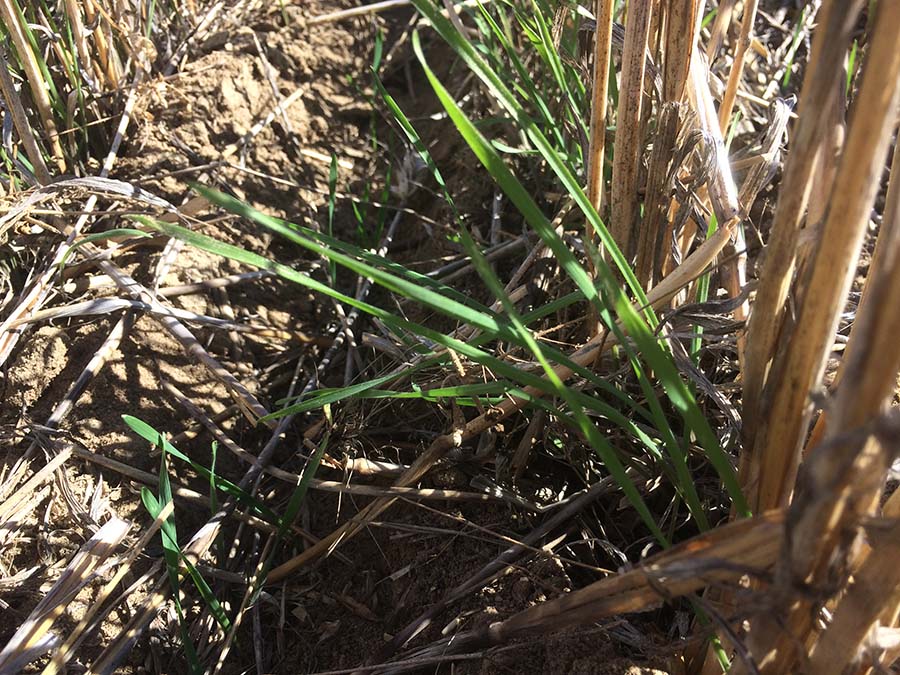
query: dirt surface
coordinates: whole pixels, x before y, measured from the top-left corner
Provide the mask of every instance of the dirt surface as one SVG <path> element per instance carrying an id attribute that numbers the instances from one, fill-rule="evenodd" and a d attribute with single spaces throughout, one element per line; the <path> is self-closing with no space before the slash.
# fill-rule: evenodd
<path id="1" fill-rule="evenodd" d="M 134 125 L 113 175 L 179 205 L 190 197 L 188 180 L 210 184 L 270 214 L 321 230 L 325 229 L 331 157 L 338 159 L 337 191 L 397 203 L 404 149 L 373 107 L 369 68 L 377 29 L 389 40 L 400 38 L 410 10 L 308 27 L 308 19 L 354 3 L 311 1 L 248 19 L 242 27 L 208 36 L 177 75 L 149 83 L 139 103 Z M 269 436 L 245 422 L 224 384 L 151 317 L 140 315 L 118 345 L 109 341 L 118 317 L 101 316 L 39 326 L 21 343 L 7 372 L 1 421 L 10 443 L 42 426 L 94 355 L 109 353 L 107 360 L 53 434 L 55 442 L 74 443 L 82 452 L 67 462 L 61 479 L 84 514 L 74 518 L 74 506 L 45 488 L 23 512 L 2 561 L 9 571 L 32 570 L 30 579 L 0 589 L 0 597 L 9 608 L 0 624 L 0 641 L 6 641 L 99 522 L 113 514 L 144 526 L 149 521 L 139 489 L 159 472 L 160 454 L 126 428 L 121 415 L 134 415 L 172 438 L 199 463 L 210 466 L 212 438 L 196 423 L 197 411 L 216 419 L 221 430 L 254 455 Z M 370 664 L 393 635 L 534 526 L 533 520 L 514 507 L 400 502 L 383 519 L 325 561 L 266 591 L 240 631 L 225 672 L 319 672 Z M 334 320 L 332 306 L 298 287 L 269 279 L 255 279 L 216 290 L 178 296 L 172 304 L 183 310 L 281 331 L 303 331 L 303 340 L 193 328 L 200 345 L 270 410 L 286 389 L 299 357 L 303 374 L 317 362 Z M 639 666 L 653 650 L 622 638 L 636 632 L 624 621 L 612 626 L 546 637 L 425 670 L 470 673 L 659 673 Z M 573 588 L 560 563 L 540 556 L 440 613 L 411 645 L 419 645 L 494 621 Z M 165 252 L 156 247 L 118 257 L 117 263 L 142 284 L 164 288 L 246 272 L 242 265 L 187 247 Z M 430 266 L 457 248 L 433 234 L 447 213 L 429 194 L 419 193 L 406 204 L 416 214 L 403 221 L 394 254 L 408 265 Z M 167 603 L 122 666 L 122 672 L 186 673 L 173 607 Z M 367 427 L 366 411 L 343 410 L 337 458 L 343 451 L 408 462 L 423 439 L 385 438 L 384 408 L 375 427 Z M 309 271 L 316 265 L 308 255 L 247 221 L 201 214 L 200 231 Z M 460 185 L 459 209 L 477 228 L 488 221 L 493 191 L 484 180 L 471 189 L 472 158 L 461 154 L 458 139 L 430 139 L 452 186 Z M 322 537 L 365 505 L 369 498 L 313 493 L 300 513 L 303 528 Z M 197 490 L 193 500 L 177 499 L 176 520 L 183 539 L 209 519 L 208 483 L 182 464 L 171 470 L 176 486 Z M 390 213 L 366 202 L 338 201 L 334 229 L 371 246 Z M 85 664 L 117 635 L 147 596 L 147 582 L 139 586 L 81 649 Z M 418 103 L 425 114 L 434 108 L 416 98 L 421 79 L 401 64 L 387 70 L 386 83 L 404 105 Z M 278 466 L 300 472 L 304 460 L 298 437 L 318 420 L 297 421 L 276 456 Z M 238 482 L 248 465 L 221 448 L 215 458 L 217 473 Z M 132 583 L 161 560 L 158 544 L 141 554 L 128 577 Z M 244 585 L 211 575 L 214 593 L 238 603 Z M 92 591 L 84 591 L 72 605 L 64 624 L 73 626 L 90 604 Z M 5 471 L 13 470 L 31 444 L 26 441 L 6 447 Z M 424 426 L 443 432 L 448 419 L 431 411 Z M 225 525 L 223 543 L 240 532 L 234 520 Z M 283 485 L 265 485 L 270 494 L 289 496 Z M 453 473 L 438 478 L 438 486 L 453 486 Z M 342 480 L 341 472 L 323 470 L 322 477 Z M 119 294 L 108 281 L 100 296 Z"/>

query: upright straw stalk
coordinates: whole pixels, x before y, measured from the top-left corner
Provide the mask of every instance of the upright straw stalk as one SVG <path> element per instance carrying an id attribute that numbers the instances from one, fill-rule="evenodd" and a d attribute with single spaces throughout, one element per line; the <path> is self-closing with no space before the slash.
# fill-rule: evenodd
<path id="1" fill-rule="evenodd" d="M 664 24 L 663 50 L 662 104 L 658 111 L 648 170 L 644 215 L 637 237 L 635 275 L 644 288 L 650 288 L 663 276 L 662 270 L 670 256 L 673 223 L 669 213 L 676 208 L 672 203 L 670 164 L 675 156 L 687 106 L 681 105 L 690 73 L 698 26 L 698 9 L 696 1 L 669 0 L 663 4 L 666 17 Z"/>
<path id="2" fill-rule="evenodd" d="M 847 414 L 861 415 L 850 424 L 868 424 L 883 408 L 883 402 L 892 392 L 900 362 L 891 338 L 900 328 L 900 278 L 895 272 L 900 264 L 900 153 L 895 151 L 882 223 L 864 291 L 834 389 L 836 398 L 830 407 L 831 427 L 826 443 L 810 448 L 812 466 L 823 463 L 823 459 L 834 452 L 830 442 L 859 428 L 848 425 Z M 832 622 L 813 650 L 810 672 L 822 673 L 833 672 L 834 664 L 851 663 L 863 649 L 878 619 L 885 627 L 895 624 L 900 595 L 895 589 L 900 585 L 900 569 L 897 565 L 897 526 L 885 532 L 873 531 L 869 533 L 872 550 L 859 556 L 859 567 L 853 572 L 854 580 L 847 593 L 836 604 Z M 881 456 L 881 471 L 874 471 L 851 484 L 851 489 L 859 493 L 850 499 L 864 508 L 863 512 L 854 515 L 857 519 L 868 514 L 881 488 L 883 472 L 891 457 Z M 883 434 L 897 434 L 899 420 L 895 410 L 890 416 L 875 422 L 875 442 L 891 443 Z M 900 492 L 895 492 L 882 508 L 882 517 L 896 519 L 900 514 Z M 884 455 L 890 448 L 876 446 L 877 451 Z M 867 495 L 864 489 L 868 482 L 873 482 Z M 838 457 L 836 461 L 854 461 L 850 458 Z M 861 407 L 871 406 L 868 416 Z M 814 530 L 807 537 L 819 537 Z M 843 424 L 843 432 L 834 428 Z M 839 465 L 833 472 L 842 471 Z"/>
<path id="3" fill-rule="evenodd" d="M 89 0 L 80 4 L 85 14 L 85 23 L 95 26 L 92 35 L 100 66 L 98 76 L 104 77 L 108 89 L 112 90 L 118 88 L 122 73 L 122 68 L 117 54 L 106 34 L 107 24 L 101 20 L 95 5 L 96 0 Z"/>
<path id="4" fill-rule="evenodd" d="M 753 29 L 757 12 L 758 0 L 748 0 L 744 3 L 740 34 L 736 44 L 734 57 L 725 91 L 718 112 L 719 127 L 723 135 L 727 137 L 738 89 L 742 80 L 747 50 L 751 44 Z M 747 257 L 743 229 L 737 227 L 735 240 L 726 250 L 725 254 L 728 261 L 722 268 L 723 283 L 730 297 L 738 297 L 747 284 L 746 271 Z M 746 321 L 749 315 L 749 305 L 746 301 L 734 309 L 733 316 L 736 321 Z M 740 333 L 737 338 L 737 349 L 739 361 L 743 365 L 746 348 L 746 336 Z"/>
<path id="5" fill-rule="evenodd" d="M 124 99 L 122 86 L 129 77 L 136 78 L 139 71 L 151 72 L 156 48 L 147 37 L 149 24 L 141 22 L 147 13 L 168 23 L 157 28 L 173 42 L 181 40 L 177 31 L 189 27 L 183 24 L 184 14 L 166 1 L 144 3 L 142 12 L 129 11 L 122 3 L 101 2 L 97 0 L 48 2 L 22 2 L 18 0 L 0 0 L 0 36 L 10 44 L 5 66 L 18 88 L 5 87 L 3 95 L 6 106 L 15 115 L 15 129 L 28 158 L 26 162 L 13 142 L 6 145 L 7 160 L 29 182 L 47 183 L 52 176 L 66 173 L 84 175 L 93 172 L 87 162 L 90 154 L 107 145 L 112 131 L 107 121 L 115 119 L 121 112 Z"/>
<path id="6" fill-rule="evenodd" d="M 746 54 L 751 42 L 752 32 L 757 12 L 758 0 L 747 0 L 744 4 L 740 36 L 736 45 L 733 63 L 730 70 L 728 82 L 719 109 L 719 124 L 723 134 L 727 133 L 728 124 L 731 118 L 739 84 L 742 78 Z"/>
<path id="7" fill-rule="evenodd" d="M 882 442 L 886 432 L 881 421 L 882 406 L 893 393 L 900 364 L 900 350 L 896 349 L 896 337 L 900 328 L 900 279 L 887 264 L 872 282 L 868 306 L 879 308 L 859 318 L 857 345 L 830 407 L 832 422 L 822 444 L 811 454 L 804 466 L 789 512 L 783 558 L 779 561 L 774 609 L 752 619 L 749 637 L 752 654 L 764 673 L 792 672 L 798 655 L 796 647 L 809 639 L 817 606 L 828 599 L 836 582 L 845 581 L 850 554 L 864 518 L 873 513 L 893 454 Z M 893 133 L 900 96 L 900 52 L 896 48 L 896 37 L 900 32 L 900 3 L 881 3 L 878 10 L 863 79 L 835 183 L 842 189 L 834 191 L 798 319 L 784 357 L 776 360 L 772 371 L 777 373 L 769 417 L 764 420 L 755 449 L 763 459 L 758 501 L 762 505 L 783 502 L 789 496 L 799 455 L 798 449 L 809 420 L 808 395 L 821 378 L 849 288 Z M 895 240 L 886 254 L 889 261 L 898 260 Z M 798 584 L 808 591 L 797 593 Z"/>
<path id="8" fill-rule="evenodd" d="M 789 342 L 789 348 L 781 353 L 773 365 L 771 406 L 761 424 L 753 451 L 760 459 L 758 508 L 774 507 L 785 503 L 793 486 L 800 448 L 809 418 L 808 396 L 821 377 L 841 312 L 849 290 L 872 205 L 877 191 L 896 113 L 895 95 L 897 83 L 894 65 L 900 58 L 895 52 L 883 61 L 875 56 L 877 44 L 874 40 L 844 154 L 835 181 L 842 188 L 833 193 L 815 262 L 802 303 L 802 310 Z M 883 10 L 876 26 L 876 41 L 893 18 L 891 10 Z M 893 9 L 899 6 L 887 3 Z"/>
<path id="9" fill-rule="evenodd" d="M 41 120 L 42 127 L 45 131 L 53 155 L 52 159 L 61 173 L 66 173 L 66 163 L 59 139 L 58 131 L 46 86 L 34 53 L 23 32 L 20 23 L 20 13 L 13 4 L 16 0 L 0 0 L 0 15 L 16 50 Z"/>
<path id="10" fill-rule="evenodd" d="M 638 212 L 638 172 L 642 151 L 642 119 L 646 54 L 654 1 L 650 0 L 633 0 L 629 3 L 622 59 L 622 72 L 617 112 L 611 196 L 611 231 L 616 244 L 627 258 L 634 254 L 634 234 Z"/>
<path id="11" fill-rule="evenodd" d="M 692 57 L 699 29 L 700 3 L 696 0 L 669 0 L 666 5 L 666 26 L 663 82 L 663 102 L 680 102 L 683 97 L 687 80 L 689 76 Z"/>
<path id="12" fill-rule="evenodd" d="M 820 22 L 813 40 L 812 52 L 799 101 L 799 118 L 784 173 L 770 240 L 766 249 L 759 286 L 748 325 L 746 357 L 744 370 L 743 409 L 744 452 L 741 457 L 741 473 L 745 494 L 755 512 L 784 502 L 783 485 L 793 486 L 794 471 L 784 475 L 790 465 L 796 463 L 797 457 L 773 457 L 769 451 L 764 454 L 756 443 L 757 431 L 771 406 L 763 407 L 761 398 L 771 359 L 778 350 L 785 314 L 785 306 L 792 283 L 798 242 L 810 191 L 812 173 L 822 144 L 822 120 L 817 111 L 828 110 L 838 93 L 834 86 L 836 74 L 842 72 L 845 51 L 863 0 L 825 0 L 819 14 Z M 760 499 L 759 492 L 764 489 L 771 495 L 780 495 L 775 501 Z M 773 489 L 762 485 L 761 480 L 781 481 L 782 486 Z M 805 399 L 808 389 L 801 394 Z"/>
<path id="13" fill-rule="evenodd" d="M 615 0 L 596 0 L 595 5 L 596 22 L 595 27 L 593 77 L 591 96 L 590 136 L 587 163 L 587 196 L 596 211 L 602 215 L 603 200 L 605 145 L 612 41 L 613 15 L 615 7 Z M 599 334 L 601 329 L 595 309 L 591 307 L 588 311 L 587 321 L 589 334 L 593 337 Z M 590 222 L 585 223 L 585 242 L 595 243 L 596 238 L 594 227 Z M 591 278 L 595 276 L 594 262 L 589 254 L 586 269 Z"/>
<path id="14" fill-rule="evenodd" d="M 592 97 L 590 127 L 590 138 L 587 179 L 587 189 L 588 197 L 598 213 L 602 213 L 601 208 L 603 197 L 603 174 L 606 132 L 607 106 L 612 39 L 614 0 L 596 0 L 595 5 L 596 24 L 595 29 Z M 586 237 L 590 242 L 595 238 L 592 226 L 587 224 Z"/>
<path id="15" fill-rule="evenodd" d="M 46 184 L 50 182 L 51 176 L 45 162 L 39 146 L 30 126 L 24 109 L 12 78 L 9 73 L 9 65 L 5 54 L 0 48 L 0 88 L 8 109 L 12 116 L 13 123 L 23 144 L 26 155 L 31 163 L 35 177 L 39 183 Z"/>

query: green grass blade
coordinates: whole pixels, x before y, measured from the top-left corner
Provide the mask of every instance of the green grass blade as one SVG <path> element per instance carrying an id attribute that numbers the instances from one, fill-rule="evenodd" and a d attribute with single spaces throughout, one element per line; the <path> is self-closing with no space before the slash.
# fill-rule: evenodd
<path id="1" fill-rule="evenodd" d="M 487 66 L 469 42 L 458 33 L 453 25 L 436 10 L 429 0 L 411 0 L 415 7 L 426 17 L 433 27 L 457 53 L 486 86 L 499 103 L 526 133 L 595 230 L 603 243 L 618 272 L 626 282 L 640 306 L 649 306 L 646 297 L 630 266 L 621 253 L 569 167 L 561 160 L 559 151 L 553 147 L 511 94 L 501 78 Z M 517 190 L 507 194 L 527 219 L 530 225 L 539 231 L 533 220 L 535 210 L 540 219 L 546 220 L 526 190 Z M 590 298 L 596 295 L 584 270 L 580 273 L 560 262 L 586 296 Z M 492 152 L 492 156 L 479 157 L 493 176 L 493 169 L 504 172 L 501 159 Z M 597 272 L 610 280 L 614 276 L 602 260 Z M 656 323 L 651 309 L 645 313 L 654 328 Z M 548 242 L 553 252 L 559 256 L 560 252 Z M 574 260 L 567 248 L 563 245 L 565 252 Z M 495 174 L 494 179 L 500 183 L 500 177 Z M 504 174 L 502 182 L 507 183 L 508 179 Z M 507 168 L 504 173 L 512 177 Z"/>
<path id="2" fill-rule="evenodd" d="M 257 499 L 253 497 L 226 479 L 217 475 L 176 448 L 156 430 L 148 424 L 137 418 L 129 415 L 123 415 L 122 419 L 134 432 L 155 446 L 159 444 L 166 453 L 187 463 L 202 477 L 211 482 L 218 490 L 235 498 L 240 502 L 251 509 L 254 514 L 273 524 L 277 522 L 277 515 Z"/>
<path id="3" fill-rule="evenodd" d="M 380 270 L 402 278 L 414 284 L 424 286 L 436 292 L 447 296 L 462 304 L 466 304 L 480 312 L 489 312 L 488 308 L 462 293 L 426 275 L 417 273 L 361 247 L 356 246 L 305 227 L 265 214 L 230 196 L 202 185 L 192 184 L 193 189 L 213 203 L 231 212 L 251 220 L 278 234 L 293 243 L 304 246 L 308 239 L 325 248 L 345 255 L 372 266 Z"/>
<path id="4" fill-rule="evenodd" d="M 457 213 L 451 196 L 446 188 L 446 184 L 431 155 L 418 133 L 402 110 L 376 77 L 375 82 L 383 99 L 390 109 L 399 125 L 431 171 L 437 184 L 441 189 L 454 214 L 454 218 L 460 228 L 464 228 Z M 629 397 L 589 370 L 572 363 L 566 356 L 551 348 L 543 347 L 544 351 L 556 361 L 570 368 L 577 374 L 584 377 L 604 391 L 611 394 L 647 419 L 652 421 L 652 416 Z M 659 458 L 658 450 L 655 444 L 649 441 L 649 437 L 638 431 L 637 427 L 616 410 L 608 406 L 603 406 L 603 413 L 622 428 L 630 432 L 642 441 L 654 457 Z M 454 118 L 462 114 L 456 106 L 447 112 Z M 434 74 L 423 61 L 423 65 L 429 77 Z M 432 86 L 443 87 L 435 77 Z M 523 319 L 525 326 L 531 321 Z"/>
<path id="5" fill-rule="evenodd" d="M 657 338 L 649 332 L 641 317 L 627 301 L 623 299 L 619 302 L 618 311 L 625 327 L 665 390 L 670 401 L 705 451 L 706 456 L 716 471 L 739 513 L 749 516 L 750 512 L 738 482 L 735 469 L 729 457 L 721 447 L 716 437 L 669 354 L 660 349 Z M 689 475 L 684 479 L 693 482 Z"/>
<path id="6" fill-rule="evenodd" d="M 326 390 L 319 390 L 317 394 L 307 399 L 274 412 L 260 419 L 261 422 L 279 418 L 288 415 L 295 415 L 305 413 L 350 398 L 359 397 L 369 391 L 398 378 L 395 372 L 388 375 L 341 388 Z M 408 370 L 406 374 L 411 374 L 429 365 L 424 362 Z"/>
<path id="7" fill-rule="evenodd" d="M 579 108 L 576 95 L 571 90 L 563 63 L 555 45 L 544 13 L 536 0 L 532 0 L 532 17 L 538 29 L 539 45 L 539 51 L 549 66 L 559 89 L 563 94 L 568 104 L 568 109 L 574 121 L 584 138 L 588 138 L 588 130 Z"/>
<path id="8" fill-rule="evenodd" d="M 738 508 L 743 510 L 746 505 L 738 486 L 733 466 L 716 439 L 703 415 L 677 371 L 671 356 L 651 333 L 650 329 L 619 288 L 609 270 L 600 262 L 598 271 L 607 301 L 615 307 L 626 329 L 635 341 L 653 371 L 657 375 L 673 405 L 694 433 Z M 461 112 L 451 117 L 470 147 L 510 198 L 557 256 L 558 260 L 585 295 L 589 295 L 590 280 L 561 240 L 555 236 L 548 222 L 529 195 L 478 130 Z M 472 53 L 468 44 L 460 40 L 453 27 L 424 0 L 412 0 L 415 4 L 465 59 L 474 70 L 481 67 L 477 55 Z M 683 466 L 678 471 L 681 476 L 680 487 L 688 495 L 695 489 Z M 445 109 L 459 108 L 445 90 L 437 93 Z M 620 333 L 603 304 L 597 304 L 601 316 L 612 330 Z M 508 94 L 502 84 L 494 81 L 491 73 L 485 73 L 482 79 L 496 86 L 500 96 Z M 425 64 L 418 35 L 413 35 L 413 46 L 421 63 Z M 580 187 L 574 184 L 573 196 L 581 192 Z M 677 452 L 673 457 L 677 465 L 682 464 Z M 540 137 L 531 136 L 540 148 Z M 699 505 L 695 501 L 692 508 L 697 509 Z"/>
<path id="9" fill-rule="evenodd" d="M 302 472 L 300 480 L 291 497 L 283 517 L 281 518 L 277 536 L 278 540 L 282 539 L 290 528 L 304 500 L 310 484 L 317 471 L 330 438 L 330 433 L 326 431 L 315 452 L 309 459 Z"/>
<path id="10" fill-rule="evenodd" d="M 190 672 L 195 675 L 203 672 L 199 658 L 190 636 L 181 601 L 179 566 L 180 551 L 178 547 L 176 527 L 173 513 L 161 523 L 160 535 L 163 548 L 163 555 L 173 596 L 173 601 L 178 619 L 180 636 Z M 142 488 L 141 493 L 143 503 L 152 518 L 156 519 L 164 508 L 172 501 L 171 492 L 168 486 L 167 468 L 164 454 L 161 462 L 159 487 L 162 503 L 158 500 L 147 487 Z"/>
<path id="11" fill-rule="evenodd" d="M 565 146 L 565 141 L 563 131 L 555 120 L 545 99 L 534 85 L 534 80 L 511 43 L 508 37 L 483 4 L 479 3 L 480 16 L 489 28 L 491 32 L 503 49 L 515 72 L 519 76 L 517 80 L 513 78 L 511 73 L 507 80 L 523 90 L 526 100 L 530 101 L 536 108 L 543 123 L 551 134 L 556 145 L 561 148 Z M 489 54 L 493 55 L 493 50 L 488 50 Z M 509 22 L 504 22 L 507 27 Z M 502 13 L 500 17 L 506 17 Z"/>
<path id="12" fill-rule="evenodd" d="M 544 350 L 525 325 L 517 309 L 505 291 L 502 284 L 466 228 L 460 223 L 458 230 L 461 240 L 481 278 L 503 306 L 516 332 L 539 362 L 554 393 L 565 400 L 575 422 L 616 480 L 631 503 L 641 516 L 648 528 L 663 545 L 667 545 L 667 540 L 657 525 L 636 487 L 626 474 L 625 469 L 616 454 L 584 412 L 579 397 L 562 381 L 545 355 Z M 487 144 L 448 93 L 428 65 L 422 53 L 417 34 L 413 35 L 413 47 L 432 87 L 453 122 L 473 149 L 479 148 L 483 156 L 489 155 L 485 151 Z M 513 187 L 512 183 L 508 181 L 507 187 Z M 495 175 L 503 173 L 498 169 Z"/>

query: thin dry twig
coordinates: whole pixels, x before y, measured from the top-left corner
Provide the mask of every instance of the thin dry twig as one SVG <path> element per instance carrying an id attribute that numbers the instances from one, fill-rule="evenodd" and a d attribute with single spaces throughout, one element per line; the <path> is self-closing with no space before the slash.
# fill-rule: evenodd
<path id="1" fill-rule="evenodd" d="M 784 521 L 784 512 L 774 511 L 711 530 L 648 559 L 632 570 L 623 572 L 522 611 L 503 621 L 490 624 L 479 630 L 456 635 L 418 652 L 422 656 L 433 652 L 454 653 L 506 643 L 514 639 L 590 624 L 614 615 L 655 609 L 662 602 L 693 592 L 712 584 L 737 583 L 744 575 L 765 576 L 775 562 L 779 548 Z"/>

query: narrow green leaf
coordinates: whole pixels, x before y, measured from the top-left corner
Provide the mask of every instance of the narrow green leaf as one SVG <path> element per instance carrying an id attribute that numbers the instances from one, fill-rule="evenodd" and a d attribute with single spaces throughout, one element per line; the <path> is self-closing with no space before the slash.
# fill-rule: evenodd
<path id="1" fill-rule="evenodd" d="M 645 524 L 664 547 L 669 544 L 659 528 L 637 489 L 627 475 L 624 467 L 610 445 L 588 418 L 580 404 L 581 397 L 577 395 L 560 379 L 547 359 L 541 346 L 523 323 L 521 316 L 486 259 L 477 246 L 466 228 L 460 225 L 458 229 L 462 243 L 468 252 L 477 271 L 493 294 L 502 304 L 516 331 L 540 364 L 553 391 L 565 400 L 577 426 L 585 435 L 592 446 L 616 480 L 631 503 L 641 516 Z M 413 47 L 428 80 L 451 119 L 469 143 L 470 147 L 484 151 L 486 144 L 429 67 L 418 40 L 418 33 L 413 34 Z"/>
<path id="2" fill-rule="evenodd" d="M 171 455 L 187 463 L 200 475 L 212 483 L 219 490 L 233 497 L 246 506 L 250 507 L 253 513 L 273 524 L 277 522 L 277 516 L 261 502 L 223 477 L 214 474 L 208 469 L 177 449 L 156 430 L 152 427 L 138 418 L 128 415 L 122 415 L 123 421 L 136 433 L 154 446 L 160 443 L 167 454 Z"/>

